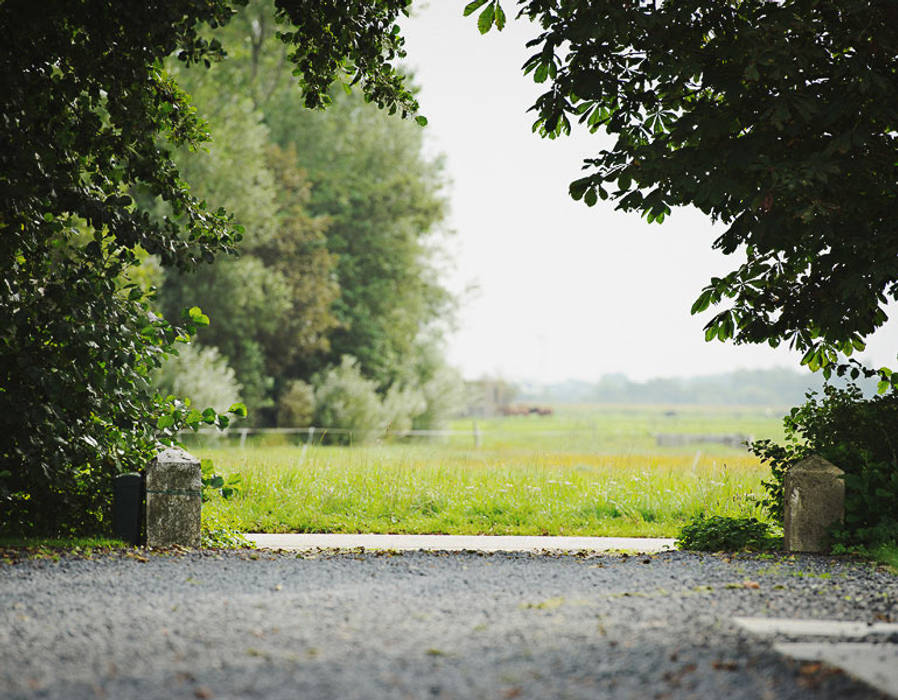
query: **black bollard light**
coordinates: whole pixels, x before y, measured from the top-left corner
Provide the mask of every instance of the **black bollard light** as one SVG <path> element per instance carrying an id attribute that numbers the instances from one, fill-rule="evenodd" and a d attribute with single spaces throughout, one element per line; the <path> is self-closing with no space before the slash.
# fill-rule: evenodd
<path id="1" fill-rule="evenodd" d="M 133 545 L 140 545 L 142 502 L 143 498 L 141 474 L 135 473 L 127 473 L 116 476 L 114 480 L 113 519 L 113 532 L 115 537 Z"/>

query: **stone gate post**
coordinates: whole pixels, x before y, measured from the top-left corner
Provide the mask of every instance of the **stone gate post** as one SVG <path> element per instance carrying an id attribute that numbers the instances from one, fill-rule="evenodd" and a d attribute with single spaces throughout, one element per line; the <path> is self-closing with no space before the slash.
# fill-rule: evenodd
<path id="1" fill-rule="evenodd" d="M 161 547 L 177 545 L 188 547 L 200 547 L 202 489 L 200 461 L 181 448 L 164 448 L 151 462 L 146 472 L 146 540 L 149 547 Z"/>
<path id="2" fill-rule="evenodd" d="M 844 518 L 845 483 L 842 477 L 845 472 L 818 455 L 811 455 L 786 471 L 784 483 L 784 533 L 785 547 L 788 551 L 807 552 L 826 552 L 829 547 L 827 529 Z"/>

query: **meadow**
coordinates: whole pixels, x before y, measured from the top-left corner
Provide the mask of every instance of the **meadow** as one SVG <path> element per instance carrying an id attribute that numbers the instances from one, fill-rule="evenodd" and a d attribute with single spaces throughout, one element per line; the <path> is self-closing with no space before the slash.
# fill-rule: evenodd
<path id="1" fill-rule="evenodd" d="M 248 438 L 242 448 L 233 436 L 188 445 L 194 454 L 213 463 L 217 473 L 241 475 L 240 493 L 226 500 L 215 496 L 203 509 L 207 525 L 263 532 L 335 532 L 645 536 L 672 536 L 696 514 L 764 517 L 757 503 L 768 471 L 745 449 L 706 442 L 659 448 L 655 434 L 697 435 L 744 434 L 758 439 L 782 437 L 780 413 L 757 408 L 568 406 L 547 417 L 530 416 L 481 419 L 454 421 L 452 435 L 389 441 L 377 444 L 343 447 L 320 444 L 320 432 L 310 445 L 302 435 L 265 434 Z"/>

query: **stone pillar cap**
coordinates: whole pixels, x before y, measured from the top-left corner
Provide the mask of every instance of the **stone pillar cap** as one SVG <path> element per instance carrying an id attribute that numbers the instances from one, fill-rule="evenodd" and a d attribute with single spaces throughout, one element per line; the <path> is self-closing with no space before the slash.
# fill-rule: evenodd
<path id="1" fill-rule="evenodd" d="M 835 475 L 840 475 L 845 473 L 844 471 L 818 454 L 812 454 L 794 465 L 789 471 L 795 470 L 805 472 L 827 473 Z"/>
<path id="2" fill-rule="evenodd" d="M 199 463 L 199 460 L 182 448 L 176 447 L 166 446 L 158 452 L 154 459 L 158 463 L 175 464 L 179 463 L 194 464 Z"/>

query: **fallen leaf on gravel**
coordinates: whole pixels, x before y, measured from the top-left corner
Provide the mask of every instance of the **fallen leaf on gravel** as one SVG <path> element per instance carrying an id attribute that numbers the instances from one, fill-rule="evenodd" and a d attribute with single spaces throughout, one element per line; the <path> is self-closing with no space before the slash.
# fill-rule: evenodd
<path id="1" fill-rule="evenodd" d="M 680 684 L 684 676 L 695 671 L 697 667 L 695 663 L 690 663 L 675 671 L 668 671 L 663 675 L 663 679 L 669 684 L 674 687 L 678 687 Z"/>
<path id="2" fill-rule="evenodd" d="M 503 693 L 503 698 L 515 698 L 521 695 L 522 691 L 520 687 L 514 687 L 506 689 Z"/>
<path id="3" fill-rule="evenodd" d="M 799 672 L 803 675 L 811 675 L 819 673 L 822 668 L 822 664 L 818 662 L 804 664 L 800 667 Z"/>
<path id="4" fill-rule="evenodd" d="M 194 691 L 194 696 L 199 699 L 204 700 L 214 697 L 212 691 L 208 688 L 204 686 L 198 686 Z"/>
<path id="5" fill-rule="evenodd" d="M 737 662 L 731 661 L 721 661 L 719 660 L 712 663 L 712 667 L 716 670 L 734 671 L 738 670 L 739 666 Z"/>
<path id="6" fill-rule="evenodd" d="M 747 580 L 743 582 L 743 587 L 747 589 L 760 589 L 760 584 L 756 581 Z"/>

